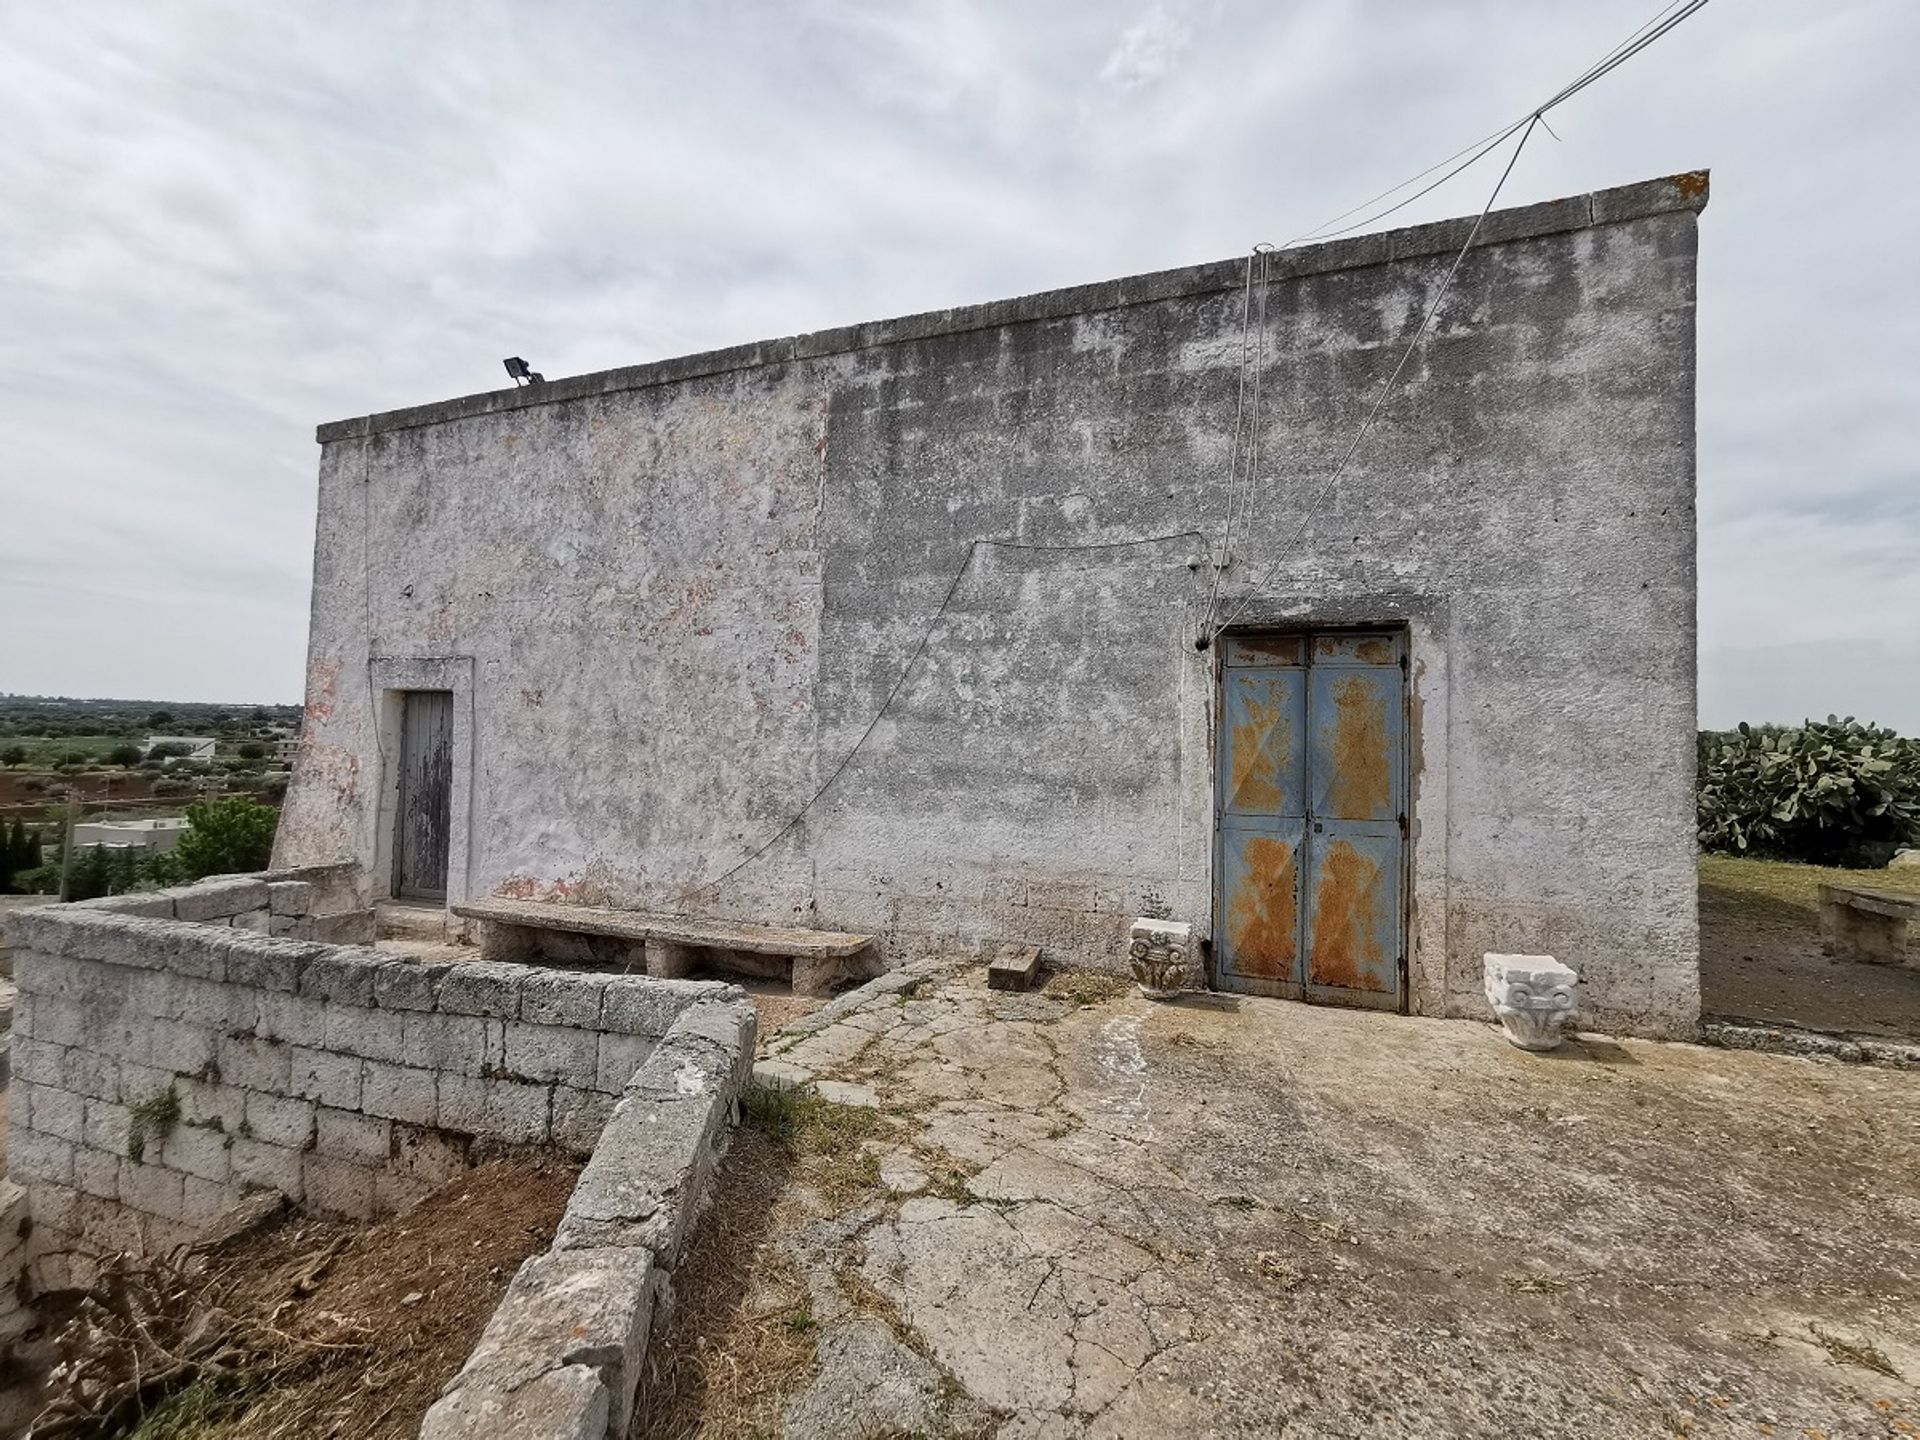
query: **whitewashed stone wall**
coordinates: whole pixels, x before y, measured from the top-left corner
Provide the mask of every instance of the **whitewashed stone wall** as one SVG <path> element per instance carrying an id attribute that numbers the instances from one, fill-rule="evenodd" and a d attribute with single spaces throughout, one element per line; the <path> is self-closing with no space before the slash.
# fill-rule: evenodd
<path id="1" fill-rule="evenodd" d="M 28 1195 L 33 1256 L 49 1258 L 78 1246 L 155 1252 L 194 1238 L 253 1190 L 276 1189 L 311 1211 L 361 1217 L 402 1209 L 465 1166 L 474 1143 L 550 1144 L 588 1155 L 632 1078 L 684 1011 L 705 1001 L 742 999 L 733 985 L 562 971 L 484 961 L 420 964 L 379 951 L 264 934 L 233 917 L 272 911 L 275 882 L 242 877 L 185 889 L 166 897 L 175 917 L 234 906 L 221 925 L 124 913 L 129 903 L 49 907 L 8 917 L 18 987 L 8 1169 Z M 35 1260 L 37 1284 L 62 1283 L 57 1260 Z"/>

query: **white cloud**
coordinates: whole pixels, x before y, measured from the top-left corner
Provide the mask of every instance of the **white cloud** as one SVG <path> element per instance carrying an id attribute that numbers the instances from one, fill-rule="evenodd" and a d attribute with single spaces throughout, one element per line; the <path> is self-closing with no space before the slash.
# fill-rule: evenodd
<path id="1" fill-rule="evenodd" d="M 1190 27 L 1159 4 L 1155 4 L 1137 21 L 1124 31 L 1100 70 L 1100 80 L 1122 91 L 1132 90 L 1162 79 L 1171 72 L 1192 39 Z"/>
<path id="2" fill-rule="evenodd" d="M 317 421 L 501 386 L 500 357 L 524 353 L 550 376 L 1218 257 L 1302 231 L 1532 105 L 1645 19 L 1645 0 L 1553 8 L 1496 0 L 1450 5 L 1166 1 L 1148 10 L 996 0 L 640 8 L 603 2 L 260 7 L 237 0 L 0 7 L 0 77 L 13 127 L 0 164 L 0 689 L 240 700 L 297 698 L 303 665 Z M 1899 185 L 1920 103 L 1901 66 L 1920 45 L 1920 8 L 1886 0 L 1817 7 L 1751 0 L 1708 10 L 1564 108 L 1520 160 L 1503 198 L 1514 205 L 1709 163 L 1715 192 L 1701 225 L 1700 368 L 1702 711 L 1712 719 L 1850 708 L 1920 731 L 1920 666 L 1912 662 L 1920 524 L 1920 325 L 1903 237 L 1920 227 L 1920 188 Z M 1492 177 L 1478 170 L 1394 217 L 1396 225 L 1476 210 Z"/>

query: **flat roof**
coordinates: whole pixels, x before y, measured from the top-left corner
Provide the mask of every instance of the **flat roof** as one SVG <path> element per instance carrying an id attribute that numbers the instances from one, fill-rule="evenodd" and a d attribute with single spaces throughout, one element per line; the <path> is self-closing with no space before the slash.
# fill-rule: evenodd
<path id="1" fill-rule="evenodd" d="M 1021 297 L 869 322 L 489 392 L 321 424 L 315 434 L 321 444 L 684 381 L 691 378 L 839 354 L 948 334 L 1114 309 L 1168 299 L 1238 290 L 1244 282 L 1245 256 L 1039 293 Z M 1701 211 L 1709 198 L 1709 171 L 1699 170 L 1487 214 L 1476 244 L 1498 244 L 1633 220 L 1674 211 Z M 1455 252 L 1465 244 L 1476 219 L 1468 216 L 1273 252 L 1269 276 L 1281 280 Z"/>

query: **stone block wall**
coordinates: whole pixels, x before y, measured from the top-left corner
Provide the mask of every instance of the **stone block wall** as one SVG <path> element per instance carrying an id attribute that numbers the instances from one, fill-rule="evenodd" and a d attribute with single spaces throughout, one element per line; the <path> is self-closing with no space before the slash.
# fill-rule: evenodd
<path id="1" fill-rule="evenodd" d="M 245 877 L 99 904 L 48 907 L 8 917 L 18 983 L 8 1169 L 28 1195 L 36 1257 L 92 1246 L 153 1252 L 194 1238 L 253 1190 L 275 1189 L 311 1211 L 361 1217 L 402 1209 L 465 1166 L 474 1143 L 550 1144 L 588 1155 L 635 1074 L 689 1006 L 741 998 L 737 987 L 484 962 L 418 963 L 378 951 L 261 932 L 257 919 L 303 900 L 297 880 Z M 49 1260 L 36 1282 L 59 1283 L 58 1262 Z"/>
<path id="2" fill-rule="evenodd" d="M 241 875 L 215 876 L 189 885 L 88 901 L 75 908 L 149 918 L 170 919 L 330 943 L 371 943 L 376 937 L 375 917 L 357 868 L 351 865 L 315 865 Z"/>
<path id="3" fill-rule="evenodd" d="M 681 1261 L 753 1062 L 756 1019 L 749 1002 L 707 1001 L 685 1009 L 629 1082 L 575 1188 L 549 1251 L 524 1261 L 467 1362 L 422 1423 L 421 1440 L 625 1440 L 650 1333 L 671 1296 L 671 1279 Z"/>

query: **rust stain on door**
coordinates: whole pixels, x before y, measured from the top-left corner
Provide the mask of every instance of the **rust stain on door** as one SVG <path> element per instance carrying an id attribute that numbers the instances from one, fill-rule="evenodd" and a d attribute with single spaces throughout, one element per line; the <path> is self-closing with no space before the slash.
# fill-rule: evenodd
<path id="1" fill-rule="evenodd" d="M 1332 987 L 1380 992 L 1387 988 L 1383 972 L 1384 956 L 1373 920 L 1381 908 L 1378 887 L 1382 877 L 1378 867 L 1350 843 L 1336 839 L 1327 849 L 1314 899 L 1314 926 L 1309 964 L 1311 983 Z"/>
<path id="2" fill-rule="evenodd" d="M 1279 837 L 1258 835 L 1248 837 L 1241 846 L 1247 875 L 1234 891 L 1228 915 L 1230 946 L 1239 973 L 1273 981 L 1293 975 L 1297 958 L 1298 923 L 1294 848 Z"/>
<path id="3" fill-rule="evenodd" d="M 1249 695 L 1232 731 L 1232 805 L 1243 809 L 1269 811 L 1281 809 L 1286 797 L 1281 780 L 1281 758 L 1290 752 L 1292 740 L 1281 706 L 1276 702 L 1256 700 Z"/>
<path id="4" fill-rule="evenodd" d="M 1334 687 L 1336 714 L 1332 750 L 1334 767 L 1327 790 L 1330 813 L 1344 817 L 1363 818 L 1382 814 L 1387 811 L 1392 785 L 1392 767 L 1388 744 L 1386 697 L 1362 674 L 1343 677 Z"/>

